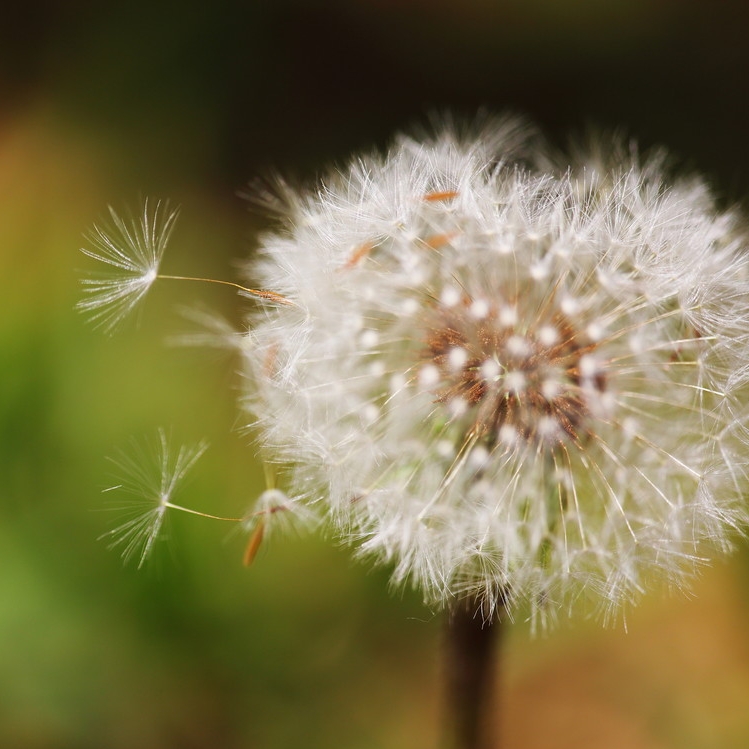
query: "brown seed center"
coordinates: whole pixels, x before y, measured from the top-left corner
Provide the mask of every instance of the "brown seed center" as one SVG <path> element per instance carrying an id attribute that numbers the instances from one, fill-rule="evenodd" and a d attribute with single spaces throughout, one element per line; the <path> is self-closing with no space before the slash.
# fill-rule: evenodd
<path id="1" fill-rule="evenodd" d="M 606 387 L 606 376 L 595 354 L 597 343 L 575 326 L 568 316 L 554 308 L 526 317 L 518 314 L 517 305 L 485 303 L 465 298 L 453 306 L 438 305 L 433 309 L 427 330 L 424 363 L 435 375 L 432 389 L 438 400 L 449 406 L 453 412 L 470 414 L 468 431 L 491 442 L 520 440 L 545 442 L 552 445 L 570 441 L 579 446 L 589 434 L 591 414 L 597 410 Z"/>

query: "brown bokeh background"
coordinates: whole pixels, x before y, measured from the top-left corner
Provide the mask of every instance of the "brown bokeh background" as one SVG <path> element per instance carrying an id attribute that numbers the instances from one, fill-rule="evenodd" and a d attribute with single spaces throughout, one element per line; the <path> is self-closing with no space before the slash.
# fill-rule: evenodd
<path id="1" fill-rule="evenodd" d="M 239 322 L 244 303 L 220 289 L 162 285 L 155 287 L 136 324 L 110 339 L 93 330 L 72 310 L 79 293 L 81 235 L 107 208 L 136 203 L 140 194 L 169 198 L 183 208 L 164 271 L 232 279 L 261 223 L 236 195 L 249 178 L 276 170 L 303 180 L 358 149 L 384 145 L 393 132 L 445 109 L 469 117 L 479 110 L 524 112 L 561 145 L 570 129 L 622 128 L 646 147 L 663 143 L 686 168 L 706 172 L 722 202 L 744 202 L 749 192 L 749 10 L 740 0 L 464 0 L 312 0 L 180 2 L 48 0 L 6 7 L 0 27 L 0 719 L 0 746 L 22 749 L 226 748 L 391 749 L 438 746 L 441 617 L 411 593 L 389 594 L 386 571 L 370 571 L 322 536 L 291 538 L 268 544 L 251 570 L 241 569 L 242 538 L 213 523 L 178 517 L 147 570 L 128 568 L 96 538 L 112 526 L 99 491 L 112 481 L 104 455 L 163 424 L 184 442 L 207 436 L 212 445 L 181 497 L 187 504 L 207 511 L 240 515 L 262 488 L 262 473 L 247 438 L 235 431 L 236 362 L 217 353 L 164 346 L 165 338 L 186 329 L 178 305 L 209 305 Z M 737 555 L 705 572 L 690 597 L 653 594 L 613 629 L 582 618 L 535 640 L 522 620 L 511 625 L 504 643 L 498 710 L 507 749 L 704 749 L 749 747 L 749 554 L 741 543 Z"/>

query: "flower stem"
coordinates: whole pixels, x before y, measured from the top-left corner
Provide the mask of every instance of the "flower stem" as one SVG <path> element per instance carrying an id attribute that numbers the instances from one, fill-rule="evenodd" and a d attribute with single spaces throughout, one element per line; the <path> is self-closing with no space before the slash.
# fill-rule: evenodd
<path id="1" fill-rule="evenodd" d="M 496 707 L 493 697 L 494 693 L 496 658 L 502 621 L 499 613 L 494 613 L 489 621 L 484 619 L 471 600 L 461 602 L 449 613 L 446 636 L 446 749 L 498 749 Z"/>

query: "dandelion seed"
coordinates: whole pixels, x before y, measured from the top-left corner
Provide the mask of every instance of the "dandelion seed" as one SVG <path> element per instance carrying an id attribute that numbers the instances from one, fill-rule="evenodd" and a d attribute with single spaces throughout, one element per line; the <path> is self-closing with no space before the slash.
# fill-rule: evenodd
<path id="1" fill-rule="evenodd" d="M 110 548 L 120 548 L 123 560 L 137 559 L 138 568 L 142 566 L 151 552 L 163 528 L 168 510 L 172 509 L 202 515 L 197 512 L 173 503 L 174 494 L 188 472 L 208 446 L 202 442 L 191 447 L 183 446 L 175 452 L 170 450 L 166 433 L 160 429 L 154 446 L 133 441 L 130 451 L 119 451 L 111 460 L 118 470 L 118 484 L 106 490 L 122 492 L 131 498 L 112 507 L 125 516 L 124 522 L 102 536 L 110 541 Z"/>
<path id="2" fill-rule="evenodd" d="M 683 586 L 709 549 L 721 551 L 746 520 L 749 353 L 749 239 L 735 215 L 717 210 L 704 184 L 695 179 L 666 182 L 659 160 L 641 162 L 613 145 L 611 163 L 593 170 L 579 157 L 572 163 L 552 153 L 537 153 L 533 163 L 561 165 L 556 172 L 525 166 L 517 123 L 509 122 L 464 138 L 447 128 L 425 142 L 399 137 L 386 156 L 359 158 L 313 193 L 294 196 L 281 231 L 266 236 L 251 274 L 293 304 L 270 307 L 251 321 L 245 404 L 269 454 L 290 465 L 289 497 L 322 508 L 344 538 L 377 561 L 392 565 L 394 582 L 412 581 L 432 604 L 448 605 L 461 597 L 511 609 L 524 604 L 536 620 L 547 622 L 585 596 L 607 612 L 641 595 L 657 576 Z M 265 529 L 255 524 L 248 554 L 254 557 Z"/>
<path id="3" fill-rule="evenodd" d="M 309 527 L 317 522 L 317 517 L 311 510 L 299 502 L 291 499 L 281 490 L 274 488 L 267 488 L 258 498 L 255 504 L 242 521 L 243 528 L 248 535 L 248 539 L 243 559 L 244 566 L 250 566 L 253 562 L 263 541 L 272 533 L 283 531 L 287 532 L 293 528 L 297 529 L 304 526 Z"/>
<path id="4" fill-rule="evenodd" d="M 83 253 L 107 267 L 105 271 L 82 280 L 86 297 L 78 303 L 77 308 L 89 314 L 92 320 L 111 333 L 140 302 L 158 277 L 159 267 L 179 213 L 178 209 L 170 209 L 167 203 L 157 202 L 152 212 L 147 199 L 139 216 L 127 221 L 109 207 L 110 220 L 97 225 L 87 237 L 93 249 L 82 248 Z"/>
<path id="5" fill-rule="evenodd" d="M 87 237 L 93 248 L 80 249 L 86 255 L 107 267 L 103 270 L 82 280 L 85 296 L 75 307 L 89 315 L 91 320 L 111 334 L 143 299 L 155 281 L 159 279 L 218 284 L 236 289 L 242 294 L 273 304 L 289 305 L 289 300 L 273 291 L 250 288 L 231 281 L 188 276 L 159 274 L 159 267 L 179 214 L 178 209 L 170 210 L 167 203 L 158 202 L 152 212 L 146 199 L 140 217 L 129 220 L 123 219 L 110 207 L 110 221 L 96 225 Z"/>

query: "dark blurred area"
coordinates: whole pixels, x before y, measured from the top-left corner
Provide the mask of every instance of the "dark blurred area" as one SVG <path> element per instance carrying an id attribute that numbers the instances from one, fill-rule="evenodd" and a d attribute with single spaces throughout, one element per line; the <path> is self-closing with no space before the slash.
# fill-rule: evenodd
<path id="1" fill-rule="evenodd" d="M 187 441 L 207 436 L 212 446 L 182 499 L 208 512 L 241 513 L 264 486 L 249 438 L 235 430 L 236 362 L 205 352 L 164 347 L 164 339 L 184 325 L 174 306 L 206 303 L 240 322 L 244 309 L 236 298 L 214 289 L 155 288 L 136 325 L 111 340 L 86 325 L 72 309 L 79 296 L 82 234 L 107 210 L 155 194 L 182 204 L 182 216 L 165 262 L 169 271 L 232 279 L 261 222 L 236 195 L 250 178 L 276 171 L 306 180 L 361 148 L 384 147 L 394 132 L 423 123 L 431 113 L 518 112 L 537 122 L 555 144 L 588 126 L 625 131 L 646 147 L 664 144 L 684 168 L 705 172 L 723 201 L 744 203 L 749 192 L 749 5 L 739 0 L 464 0 L 130 2 L 50 1 L 5 6 L 0 23 L 0 494 L 0 747 L 27 749 L 214 748 L 397 749 L 438 745 L 440 615 L 424 608 L 415 593 L 390 594 L 386 571 L 373 572 L 323 537 L 290 538 L 268 546 L 250 570 L 241 569 L 242 538 L 191 518 L 174 518 L 171 547 L 159 548 L 148 570 L 127 567 L 96 538 L 112 526 L 99 491 L 112 483 L 104 455 L 164 423 Z M 708 749 L 749 747 L 749 564 L 745 549 L 727 565 L 716 565 L 697 586 L 695 598 L 652 596 L 613 631 L 584 620 L 538 641 L 530 638 L 527 623 L 516 621 L 506 641 L 501 700 L 506 748 Z"/>
<path id="2" fill-rule="evenodd" d="M 717 176 L 721 189 L 743 194 L 748 148 L 747 68 L 749 53 L 745 40 L 749 19 L 746 3 L 666 0 L 471 0 L 461 3 L 432 0 L 289 1 L 243 2 L 221 0 L 212 3 L 158 2 L 102 3 L 75 0 L 16 4 L 6 10 L 0 34 L 1 85 L 4 120 L 45 98 L 62 115 L 109 143 L 140 146 L 133 170 L 152 163 L 153 171 L 199 166 L 216 184 L 232 189 L 260 167 L 307 172 L 361 147 L 385 143 L 395 129 L 423 120 L 425 112 L 447 110 L 470 116 L 482 107 L 494 112 L 509 109 L 527 114 L 557 138 L 586 124 L 627 129 L 645 144 L 662 143 Z"/>

